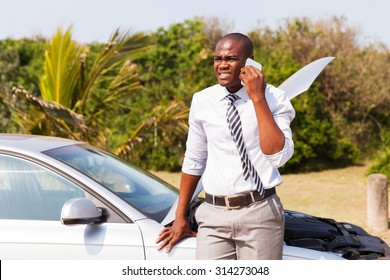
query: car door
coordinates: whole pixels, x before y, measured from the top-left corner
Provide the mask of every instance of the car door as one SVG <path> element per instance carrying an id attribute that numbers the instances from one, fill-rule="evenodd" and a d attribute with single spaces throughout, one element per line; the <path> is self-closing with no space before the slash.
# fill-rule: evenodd
<path id="1" fill-rule="evenodd" d="M 50 169 L 27 158 L 6 154 L 0 154 L 0 259 L 144 259 L 144 247 L 141 233 L 139 227 L 134 223 L 126 221 L 108 206 L 104 201 L 100 201 L 85 190 L 82 186 Z M 61 209 L 64 203 L 71 198 L 80 198 L 83 197 L 91 198 L 96 205 L 103 208 L 109 218 L 106 222 L 100 224 L 67 226 L 60 222 Z"/>

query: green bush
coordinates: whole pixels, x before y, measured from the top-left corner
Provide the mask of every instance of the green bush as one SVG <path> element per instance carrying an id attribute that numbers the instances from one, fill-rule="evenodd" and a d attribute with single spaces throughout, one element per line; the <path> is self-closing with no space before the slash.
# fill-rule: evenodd
<path id="1" fill-rule="evenodd" d="M 382 132 L 382 144 L 379 148 L 374 158 L 373 165 L 369 168 L 367 176 L 368 175 L 374 173 L 380 173 L 386 175 L 389 179 L 390 177 L 390 130 L 385 130 L 383 131 Z"/>
<path id="2" fill-rule="evenodd" d="M 356 145 L 352 143 L 347 139 L 341 138 L 338 130 L 334 127 L 331 116 L 327 112 L 324 105 L 325 100 L 322 95 L 318 91 L 315 84 L 311 90 L 304 93 L 291 101 L 296 111 L 296 116 L 291 125 L 295 147 L 294 155 L 283 168 L 283 172 L 316 171 L 332 168 L 346 166 L 357 161 L 360 155 L 359 150 Z"/>

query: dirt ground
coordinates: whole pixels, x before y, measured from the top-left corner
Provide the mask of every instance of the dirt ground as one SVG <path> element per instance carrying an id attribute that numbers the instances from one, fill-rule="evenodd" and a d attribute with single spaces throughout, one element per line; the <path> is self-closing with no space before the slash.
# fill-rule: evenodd
<path id="1" fill-rule="evenodd" d="M 367 226 L 366 193 L 367 176 L 365 175 L 369 164 L 367 164 L 340 169 L 300 174 L 293 174 L 283 175 L 284 183 L 278 187 L 277 191 L 286 209 L 304 212 L 309 214 L 326 218 L 331 218 L 340 221 L 352 223 L 360 226 L 370 233 L 380 237 L 390 244 L 390 229 L 385 232 L 374 232 Z M 179 187 L 180 177 L 180 173 L 156 172 L 152 172 L 174 186 Z"/>

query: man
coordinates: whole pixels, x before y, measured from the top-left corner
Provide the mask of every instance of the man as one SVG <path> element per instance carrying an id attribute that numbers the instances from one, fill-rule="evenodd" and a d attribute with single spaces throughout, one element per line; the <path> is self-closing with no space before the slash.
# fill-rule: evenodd
<path id="1" fill-rule="evenodd" d="M 245 64 L 247 58 L 253 58 L 253 42 L 246 36 L 239 33 L 232 33 L 225 36 L 217 43 L 214 58 L 214 69 L 219 83 L 193 95 L 189 119 L 189 130 L 186 150 L 182 170 L 179 200 L 175 220 L 172 227 L 163 229 L 156 242 L 161 242 L 158 249 L 166 248 L 166 253 L 184 237 L 197 235 L 190 229 L 186 216 L 190 200 L 201 177 L 206 195 L 206 202 L 199 207 L 195 215 L 198 225 L 196 259 L 281 259 L 284 233 L 284 210 L 274 188 L 283 182 L 277 169 L 291 158 L 294 149 L 290 124 L 296 113 L 284 92 L 266 83 L 265 79 L 260 70 Z"/>

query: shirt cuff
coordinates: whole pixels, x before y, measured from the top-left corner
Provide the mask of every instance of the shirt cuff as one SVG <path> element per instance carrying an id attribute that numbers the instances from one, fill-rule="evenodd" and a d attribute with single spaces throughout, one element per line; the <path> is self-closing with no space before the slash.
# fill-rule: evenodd
<path id="1" fill-rule="evenodd" d="M 279 167 L 285 164 L 292 156 L 294 152 L 294 146 L 292 141 L 290 140 L 292 139 L 285 138 L 285 143 L 283 149 L 277 153 L 270 155 L 265 155 L 265 156 L 272 166 L 277 167 Z"/>
<path id="2" fill-rule="evenodd" d="M 183 163 L 182 168 L 182 172 L 188 174 L 192 175 L 201 176 L 203 173 L 205 169 L 205 165 L 203 162 L 199 162 L 189 159 L 185 157 Z"/>

